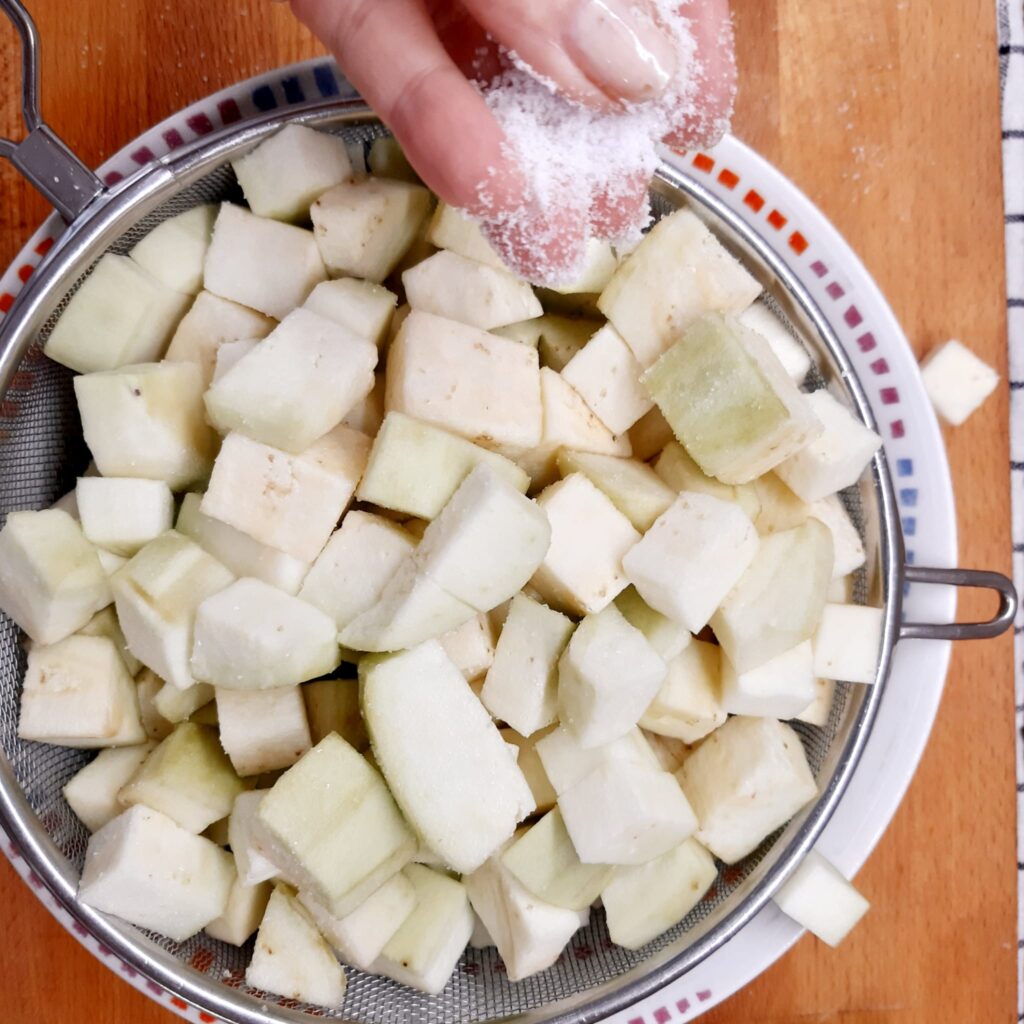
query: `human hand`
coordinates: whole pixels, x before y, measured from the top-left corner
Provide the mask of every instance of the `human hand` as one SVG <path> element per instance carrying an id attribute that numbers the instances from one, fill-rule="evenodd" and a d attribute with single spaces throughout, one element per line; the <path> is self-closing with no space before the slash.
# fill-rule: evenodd
<path id="1" fill-rule="evenodd" d="M 579 246 L 580 210 L 537 208 L 528 172 L 511 156 L 507 138 L 480 90 L 507 67 L 509 51 L 569 100 L 598 111 L 622 111 L 626 106 L 657 100 L 681 72 L 697 78 L 699 96 L 674 115 L 665 140 L 677 149 L 708 145 L 725 131 L 736 84 L 728 0 L 681 0 L 680 13 L 687 19 L 694 46 L 689 68 L 681 69 L 673 37 L 657 21 L 657 0 L 292 0 L 293 10 L 333 51 L 345 73 L 394 134 L 425 183 L 447 202 L 491 224 L 490 240 L 527 273 L 539 266 L 566 261 L 551 251 Z M 581 221 L 609 239 L 625 236 L 645 198 L 647 181 L 639 174 L 592 195 Z M 535 221 L 545 220 L 545 231 L 533 237 L 523 229 L 523 212 Z M 518 219 L 514 239 L 500 228 L 514 212 Z M 538 249 L 548 250 L 544 259 L 536 259 Z"/>

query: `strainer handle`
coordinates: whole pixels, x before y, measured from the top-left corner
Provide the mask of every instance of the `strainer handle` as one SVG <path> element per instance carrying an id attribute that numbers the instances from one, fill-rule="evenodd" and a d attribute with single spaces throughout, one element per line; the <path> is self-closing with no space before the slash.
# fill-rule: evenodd
<path id="1" fill-rule="evenodd" d="M 982 639 L 992 638 L 1002 634 L 1012 625 L 1018 608 L 1018 597 L 1012 581 L 1000 573 L 974 570 L 928 568 L 908 565 L 904 567 L 904 580 L 908 582 L 991 590 L 997 593 L 1000 599 L 999 610 L 993 618 L 985 622 L 936 624 L 932 623 L 902 623 L 899 634 L 900 639 L 957 640 Z"/>
<path id="2" fill-rule="evenodd" d="M 21 0 L 0 0 L 0 7 L 15 26 L 22 42 L 22 110 L 27 134 L 20 143 L 0 137 L 0 155 L 8 159 L 30 183 L 50 201 L 65 220 L 72 222 L 104 188 L 101 181 L 42 120 L 39 107 L 40 84 L 39 65 L 39 40 L 36 26 Z"/>

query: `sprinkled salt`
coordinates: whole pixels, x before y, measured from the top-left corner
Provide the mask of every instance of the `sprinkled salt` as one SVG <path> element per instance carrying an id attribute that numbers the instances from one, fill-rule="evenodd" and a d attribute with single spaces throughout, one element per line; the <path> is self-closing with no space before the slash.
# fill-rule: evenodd
<path id="1" fill-rule="evenodd" d="M 653 0 L 661 27 L 673 39 L 677 56 L 677 75 L 659 98 L 603 113 L 563 97 L 552 82 L 543 79 L 514 54 L 507 54 L 511 67 L 483 89 L 485 101 L 506 134 L 506 158 L 523 172 L 527 191 L 526 201 L 517 211 L 497 210 L 484 222 L 483 229 L 518 273 L 543 284 L 563 284 L 578 276 L 584 254 L 583 244 L 588 236 L 606 238 L 627 249 L 633 247 L 650 220 L 649 203 L 638 194 L 657 169 L 659 141 L 682 123 L 700 118 L 699 100 L 704 75 L 688 20 L 680 14 L 678 0 Z M 479 191 L 480 205 L 487 210 L 493 201 L 485 182 Z M 700 125 L 712 135 L 723 125 Z"/>

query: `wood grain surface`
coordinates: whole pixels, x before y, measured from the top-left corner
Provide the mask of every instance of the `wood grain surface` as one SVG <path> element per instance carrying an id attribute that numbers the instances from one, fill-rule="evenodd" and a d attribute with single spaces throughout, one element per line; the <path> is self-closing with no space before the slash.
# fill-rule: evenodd
<path id="1" fill-rule="evenodd" d="M 793 179 L 843 232 L 885 291 L 919 355 L 953 335 L 1005 372 L 1004 268 L 994 0 L 934 0 L 930 4 L 874 0 L 736 0 L 742 87 L 734 130 Z M 760 979 L 705 1018 L 711 1024 L 841 1022 L 845 1024 L 939 1024 L 943 1022 L 1009 1022 L 1015 1016 L 1015 869 L 1012 644 L 1008 639 L 957 648 L 942 709 L 923 763 L 894 822 L 858 880 L 874 909 L 838 952 L 808 937 Z M 32 5 L 43 38 L 43 109 L 54 128 L 93 166 L 152 124 L 194 100 L 248 75 L 321 51 L 284 6 L 257 0 L 36 0 Z M 0 857 L 0 901 L 6 921 L 0 952 L 0 1019 L 8 1023 L 168 1024 L 169 1015 L 110 974 L 57 925 Z M 1006 395 L 1001 389 L 969 423 L 946 436 L 958 497 L 961 565 L 1009 570 L 1010 558 Z M 6 264 L 46 212 L 44 203 L 4 164 L 0 169 L 0 257 Z M 18 132 L 17 60 L 13 31 L 0 26 L 0 130 Z M 961 614 L 988 612 L 984 601 L 963 600 Z"/>

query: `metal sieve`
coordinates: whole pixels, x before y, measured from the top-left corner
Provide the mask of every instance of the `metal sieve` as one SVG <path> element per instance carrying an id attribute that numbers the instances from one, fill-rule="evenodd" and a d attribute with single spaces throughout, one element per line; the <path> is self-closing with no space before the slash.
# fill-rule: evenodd
<path id="1" fill-rule="evenodd" d="M 90 757 L 86 752 L 18 740 L 16 733 L 20 688 L 25 662 L 18 629 L 0 617 L 0 823 L 35 873 L 75 919 L 133 969 L 208 1013 L 238 1024 L 309 1020 L 328 1017 L 366 1024 L 451 1024 L 491 1020 L 595 1022 L 659 989 L 707 957 L 754 917 L 812 847 L 836 807 L 861 755 L 883 695 L 894 645 L 899 639 L 969 639 L 995 636 L 1010 626 L 1017 604 L 1011 583 L 1000 574 L 906 566 L 891 478 L 882 451 L 859 483 L 842 496 L 865 541 L 868 560 L 857 581 L 857 600 L 883 606 L 885 625 L 876 686 L 838 686 L 830 719 L 824 728 L 797 725 L 820 789 L 819 799 L 740 864 L 722 871 L 712 892 L 684 921 L 637 953 L 612 945 L 599 911 L 554 967 L 521 983 L 509 984 L 494 950 L 467 951 L 446 990 L 431 998 L 351 969 L 344 1013 L 335 1014 L 248 991 L 242 977 L 251 946 L 237 949 L 200 936 L 181 944 L 136 929 L 76 903 L 75 893 L 88 834 L 61 797 L 61 787 Z M 0 400 L 19 370 L 31 368 L 31 385 L 0 407 L 0 521 L 13 509 L 45 507 L 67 490 L 87 461 L 68 371 L 41 356 L 41 347 L 71 295 L 104 251 L 125 252 L 162 221 L 200 203 L 241 198 L 229 163 L 291 120 L 335 132 L 356 148 L 385 132 L 370 110 L 357 99 L 306 102 L 286 113 L 255 116 L 160 159 L 108 190 L 41 121 L 38 109 L 38 41 L 32 21 L 18 0 L 0 0 L 22 37 L 24 53 L 23 110 L 29 134 L 20 144 L 0 139 L 0 151 L 51 201 L 69 224 L 0 323 Z M 769 304 L 816 359 L 810 384 L 830 387 L 867 425 L 876 426 L 867 399 L 830 325 L 804 288 L 762 239 L 678 166 L 666 162 L 651 187 L 658 216 L 686 202 L 762 283 Z M 985 588 L 998 592 L 1001 609 L 989 622 L 945 625 L 901 622 L 902 585 L 908 581 Z"/>

